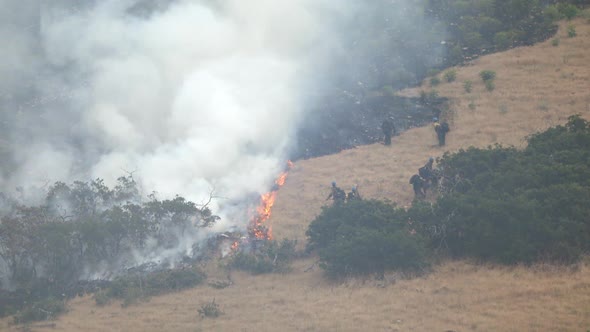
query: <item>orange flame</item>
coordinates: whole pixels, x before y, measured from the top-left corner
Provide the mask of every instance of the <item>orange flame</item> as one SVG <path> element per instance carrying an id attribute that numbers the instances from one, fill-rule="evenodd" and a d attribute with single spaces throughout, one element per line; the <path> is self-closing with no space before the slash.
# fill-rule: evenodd
<path id="1" fill-rule="evenodd" d="M 275 185 L 271 191 L 261 195 L 261 200 L 260 204 L 256 209 L 257 215 L 251 220 L 251 234 L 257 239 L 263 239 L 272 240 L 272 227 L 270 226 L 266 227 L 265 222 L 271 217 L 271 210 L 275 202 L 278 190 L 285 182 L 289 171 L 293 166 L 293 162 L 289 161 L 287 163 L 287 169 L 279 175 L 275 181 Z"/>

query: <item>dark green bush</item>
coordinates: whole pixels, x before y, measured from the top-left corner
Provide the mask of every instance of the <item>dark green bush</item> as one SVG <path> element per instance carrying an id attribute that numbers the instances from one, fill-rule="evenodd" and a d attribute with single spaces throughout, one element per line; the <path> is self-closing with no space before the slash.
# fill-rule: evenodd
<path id="1" fill-rule="evenodd" d="M 439 243 L 444 242 L 454 256 L 463 257 L 473 257 L 487 261 L 507 263 L 528 263 L 541 260 L 569 263 L 575 261 L 584 253 L 590 251 L 590 225 L 586 216 L 590 213 L 590 135 L 590 124 L 579 117 L 571 117 L 565 126 L 559 126 L 528 138 L 529 145 L 523 151 L 498 146 L 486 149 L 471 149 L 444 156 L 439 164 L 443 172 L 442 196 L 438 200 L 432 216 L 445 231 L 432 237 L 432 241 Z"/>
<path id="2" fill-rule="evenodd" d="M 94 298 L 97 305 L 104 305 L 110 302 L 111 299 L 122 299 L 124 307 L 134 303 L 140 299 L 193 287 L 203 282 L 206 278 L 205 274 L 200 270 L 193 268 L 188 268 L 184 269 L 171 269 L 149 273 L 144 275 L 136 274 L 127 275 L 115 278 L 108 287 L 96 293 Z"/>
<path id="3" fill-rule="evenodd" d="M 574 25 L 569 25 L 567 28 L 568 37 L 571 38 L 578 36 Z"/>
<path id="4" fill-rule="evenodd" d="M 545 1 L 516 0 L 512 1 L 496 0 L 474 1 L 456 0 L 436 1 L 430 0 L 425 7 L 426 13 L 437 20 L 441 20 L 448 29 L 445 44 L 447 54 L 444 63 L 447 67 L 470 60 L 481 55 L 521 45 L 528 45 L 545 40 L 553 35 L 557 29 L 557 25 L 553 23 L 564 15 L 562 7 L 554 6 L 547 6 Z"/>
<path id="5" fill-rule="evenodd" d="M 549 5 L 551 6 L 547 6 L 544 10 L 544 16 L 546 17 L 547 21 L 553 22 L 559 20 L 564 17 L 563 16 L 562 12 L 561 14 L 560 12 L 557 5 Z"/>
<path id="6" fill-rule="evenodd" d="M 451 82 L 455 81 L 457 77 L 457 73 L 456 70 L 452 69 L 450 70 L 449 70 L 444 73 L 444 77 L 446 82 Z"/>
<path id="7" fill-rule="evenodd" d="M 230 267 L 235 268 L 241 270 L 248 271 L 254 274 L 261 274 L 270 273 L 274 271 L 274 265 L 271 258 L 265 255 L 258 255 L 251 253 L 239 252 L 233 257 L 231 262 Z"/>
<path id="8" fill-rule="evenodd" d="M 64 299 L 48 298 L 43 300 L 36 302 L 28 306 L 21 310 L 14 316 L 14 320 L 15 324 L 23 324 L 36 321 L 40 321 L 44 320 L 55 319 L 59 315 L 65 312 L 66 308 Z"/>
<path id="9" fill-rule="evenodd" d="M 208 281 L 208 285 L 213 288 L 218 289 L 224 289 L 232 285 L 232 282 L 229 280 L 214 280 L 209 282 Z"/>
<path id="10" fill-rule="evenodd" d="M 496 47 L 499 50 L 504 50 L 510 48 L 516 43 L 517 39 L 517 32 L 515 31 L 502 31 L 495 34 L 493 39 Z"/>
<path id="11" fill-rule="evenodd" d="M 223 314 L 223 312 L 220 308 L 220 306 L 215 302 L 215 298 L 210 302 L 206 303 L 201 306 L 198 310 L 199 315 L 203 318 L 207 317 L 208 318 L 216 318 Z"/>
<path id="12" fill-rule="evenodd" d="M 94 294 L 93 299 L 94 299 L 96 304 L 100 306 L 103 306 L 109 304 L 111 300 L 108 290 L 101 290 Z"/>
<path id="13" fill-rule="evenodd" d="M 558 9 L 560 13 L 564 17 L 568 20 L 570 20 L 577 16 L 580 12 L 578 8 L 574 5 L 572 4 L 562 3 L 558 5 Z"/>
<path id="14" fill-rule="evenodd" d="M 481 79 L 485 82 L 494 80 L 496 77 L 496 72 L 491 70 L 483 70 L 485 71 L 481 71 L 479 75 L 480 75 Z"/>
<path id="15" fill-rule="evenodd" d="M 295 249 L 297 241 L 293 240 L 283 239 L 280 243 L 274 240 L 270 241 L 262 241 L 258 243 L 256 248 L 249 252 L 240 252 L 236 253 L 229 264 L 229 267 L 247 271 L 253 274 L 260 274 L 276 272 L 284 272 L 288 271 L 292 260 L 296 257 L 296 253 Z"/>
<path id="16" fill-rule="evenodd" d="M 308 250 L 317 250 L 320 257 L 320 265 L 330 277 L 338 277 L 368 273 L 382 273 L 386 270 L 393 269 L 402 271 L 419 272 L 428 266 L 426 244 L 423 239 L 408 222 L 406 211 L 385 203 L 373 200 L 365 200 L 352 202 L 342 206 L 325 207 L 317 218 L 313 220 L 307 231 L 308 240 Z"/>
<path id="17" fill-rule="evenodd" d="M 435 76 L 430 79 L 430 86 L 434 87 L 435 86 L 439 85 L 441 82 L 441 80 L 437 77 Z"/>
<path id="18" fill-rule="evenodd" d="M 470 93 L 472 92 L 473 86 L 473 82 L 470 80 L 466 80 L 463 85 L 465 92 Z"/>

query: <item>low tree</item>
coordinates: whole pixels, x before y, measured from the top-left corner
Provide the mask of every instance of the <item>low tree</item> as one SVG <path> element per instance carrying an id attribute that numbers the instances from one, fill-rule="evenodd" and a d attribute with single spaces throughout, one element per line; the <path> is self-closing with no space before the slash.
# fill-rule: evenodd
<path id="1" fill-rule="evenodd" d="M 474 257 L 484 260 L 512 263 L 548 260 L 567 263 L 577 260 L 581 254 L 590 250 L 590 225 L 586 217 L 590 211 L 590 129 L 588 122 L 575 115 L 566 124 L 529 137 L 527 149 L 521 150 L 497 146 L 482 150 L 473 148 L 444 156 L 439 164 L 443 173 L 443 195 L 432 210 L 439 216 L 448 216 L 444 223 L 446 228 L 445 239 L 451 254 L 460 257 Z"/>
<path id="2" fill-rule="evenodd" d="M 403 271 L 420 272 L 428 265 L 426 243 L 421 235 L 417 234 L 412 224 L 408 222 L 408 216 L 405 210 L 397 208 L 387 203 L 374 200 L 362 200 L 348 203 L 340 206 L 324 207 L 321 214 L 311 223 L 307 231 L 308 241 L 308 250 L 317 250 L 320 257 L 320 266 L 325 269 L 329 277 L 336 277 L 367 273 L 374 273 L 383 274 L 385 270 L 394 269 Z"/>

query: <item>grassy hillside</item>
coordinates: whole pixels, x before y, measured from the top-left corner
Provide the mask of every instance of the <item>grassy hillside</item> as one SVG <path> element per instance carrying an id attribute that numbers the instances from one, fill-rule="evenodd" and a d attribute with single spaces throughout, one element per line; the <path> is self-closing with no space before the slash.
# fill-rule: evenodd
<path id="1" fill-rule="evenodd" d="M 118 303 L 98 308 L 89 296 L 69 302 L 69 313 L 52 322 L 32 325 L 31 330 L 88 331 L 245 331 L 430 331 L 585 331 L 590 329 L 590 261 L 568 268 L 540 265 L 528 268 L 477 265 L 467 262 L 450 262 L 439 265 L 430 275 L 406 281 L 391 273 L 384 281 L 359 278 L 336 284 L 324 279 L 313 257 L 296 261 L 291 273 L 258 276 L 236 273 L 231 274 L 232 285 L 224 290 L 203 286 L 181 292 L 153 298 L 148 302 L 124 308 Z M 590 24 L 584 19 L 562 23 L 558 32 L 559 46 L 554 46 L 550 40 L 540 44 L 482 57 L 468 66 L 456 68 L 457 80 L 451 83 L 442 83 L 435 87 L 440 95 L 451 98 L 450 110 L 445 116 L 452 125 L 445 149 L 437 148 L 434 131 L 429 127 L 412 129 L 395 138 L 391 147 L 375 144 L 324 157 L 297 162 L 279 193 L 270 221 L 276 238 L 298 239 L 302 247 L 307 225 L 319 212 L 329 192 L 330 181 L 335 181 L 346 190 L 356 183 L 363 197 L 391 200 L 403 206 L 410 204 L 413 194 L 407 179 L 430 157 L 471 145 L 481 147 L 496 143 L 522 146 L 524 136 L 563 122 L 572 114 L 579 113 L 590 120 Z M 225 313 L 217 319 L 201 319 L 197 311 L 203 304 L 214 299 Z M 496 71 L 496 88 L 491 92 L 486 90 L 479 76 L 481 70 Z M 421 90 L 431 90 L 426 81 L 422 87 L 399 92 L 405 95 L 418 95 Z M 10 319 L 0 320 L 0 330 L 15 331 L 22 328 L 10 325 Z M 225 273 L 214 266 L 207 266 L 211 277 L 225 278 Z M 578 36 L 567 38 L 568 24 L 574 24 Z M 464 80 L 473 81 L 473 91 L 466 94 L 463 85 Z"/>

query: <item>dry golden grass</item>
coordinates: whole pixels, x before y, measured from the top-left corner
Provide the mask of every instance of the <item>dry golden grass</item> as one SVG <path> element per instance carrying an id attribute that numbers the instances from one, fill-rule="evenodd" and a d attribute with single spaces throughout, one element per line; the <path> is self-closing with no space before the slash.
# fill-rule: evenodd
<path id="1" fill-rule="evenodd" d="M 69 313 L 57 319 L 55 328 L 31 326 L 32 330 L 87 331 L 429 331 L 583 331 L 590 329 L 590 261 L 568 268 L 540 265 L 531 268 L 476 265 L 466 262 L 445 262 L 426 277 L 385 283 L 370 279 L 354 279 L 337 285 L 324 279 L 319 267 L 304 273 L 315 261 L 311 258 L 295 262 L 291 273 L 252 277 L 242 273 L 232 273 L 233 286 L 221 290 L 203 286 L 177 293 L 153 298 L 148 302 L 122 309 L 119 302 L 98 308 L 89 297 L 71 300 Z M 573 22 L 579 36 L 567 39 L 564 22 L 559 31 L 560 45 L 554 48 L 549 41 L 530 47 L 524 47 L 476 59 L 470 66 L 456 68 L 458 81 L 437 86 L 440 95 L 452 98 L 452 112 L 446 115 L 453 125 L 445 149 L 435 146 L 436 139 L 432 128 L 416 128 L 394 138 L 392 147 L 375 144 L 320 158 L 298 161 L 278 195 L 271 220 L 276 238 L 298 239 L 303 247 L 307 225 L 319 212 L 333 180 L 346 190 L 358 183 L 361 194 L 367 198 L 388 199 L 404 206 L 410 204 L 413 195 L 407 179 L 431 156 L 439 156 L 446 150 L 454 151 L 471 145 L 481 147 L 496 143 L 523 146 L 525 136 L 563 122 L 569 115 L 577 113 L 590 118 L 590 25 L 582 19 Z M 226 314 L 216 319 L 200 319 L 197 312 L 201 305 L 214 299 Z M 486 91 L 478 75 L 481 70 L 496 70 L 496 89 L 492 92 Z M 20 328 L 9 325 L 10 319 L 0 320 L 0 330 L 15 331 Z M 467 94 L 463 88 L 464 80 L 474 81 L 473 93 Z M 223 272 L 209 265 L 210 274 L 222 276 Z M 418 88 L 400 92 L 405 95 L 419 94 Z M 476 104 L 475 110 L 468 108 L 470 103 Z M 392 281 L 395 275 L 386 278 Z"/>

